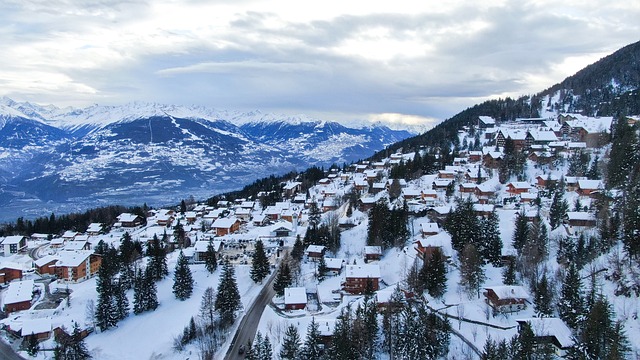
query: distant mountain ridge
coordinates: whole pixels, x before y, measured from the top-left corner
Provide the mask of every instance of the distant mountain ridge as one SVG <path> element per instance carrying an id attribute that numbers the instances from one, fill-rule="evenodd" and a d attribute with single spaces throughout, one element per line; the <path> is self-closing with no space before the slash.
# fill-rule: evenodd
<path id="1" fill-rule="evenodd" d="M 260 177 L 304 169 L 312 165 L 325 166 L 352 162 L 367 157 L 388 145 L 412 135 L 409 131 L 392 130 L 383 126 L 351 128 L 335 122 L 317 120 L 303 115 L 282 117 L 257 111 L 248 113 L 215 110 L 203 107 L 192 107 L 147 103 L 132 103 L 120 106 L 91 106 L 83 109 L 61 108 L 16 102 L 6 97 L 0 100 L 0 205 L 8 211 L 6 218 L 47 214 L 53 211 L 76 211 L 102 204 L 169 204 L 189 196 L 203 197 L 238 188 Z"/>

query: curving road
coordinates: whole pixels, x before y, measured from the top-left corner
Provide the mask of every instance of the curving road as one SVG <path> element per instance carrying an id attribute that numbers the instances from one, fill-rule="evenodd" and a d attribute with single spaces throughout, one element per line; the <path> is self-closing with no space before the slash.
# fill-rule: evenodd
<path id="1" fill-rule="evenodd" d="M 265 308 L 274 296 L 273 283 L 276 277 L 277 270 L 274 270 L 268 279 L 266 283 L 254 302 L 241 320 L 241 321 L 224 360 L 244 359 L 244 355 L 239 355 L 238 352 L 241 346 L 246 345 L 249 340 L 253 341 L 263 312 Z"/>
<path id="2" fill-rule="evenodd" d="M 25 360 L 25 359 L 17 354 L 4 340 L 0 340 L 0 359 L 7 360 Z"/>

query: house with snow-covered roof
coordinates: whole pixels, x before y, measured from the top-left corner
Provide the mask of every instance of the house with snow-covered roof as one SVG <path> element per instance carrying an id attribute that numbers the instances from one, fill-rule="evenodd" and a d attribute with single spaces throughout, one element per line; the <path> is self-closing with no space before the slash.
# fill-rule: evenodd
<path id="1" fill-rule="evenodd" d="M 578 181 L 576 192 L 581 196 L 590 196 L 593 192 L 604 189 L 604 185 L 602 180 L 591 180 L 583 179 Z"/>
<path id="2" fill-rule="evenodd" d="M 595 215 L 591 213 L 578 211 L 579 212 L 567 212 L 565 216 L 565 221 L 568 226 L 577 231 L 595 227 L 597 225 L 597 221 Z"/>
<path id="3" fill-rule="evenodd" d="M 33 298 L 34 288 L 34 280 L 25 280 L 23 281 L 18 281 L 10 283 L 8 289 L 5 291 L 3 301 L 3 310 L 8 313 L 29 309 L 31 306 L 31 302 Z"/>
<path id="4" fill-rule="evenodd" d="M 141 216 L 135 214 L 127 213 L 122 213 L 117 217 L 117 221 L 116 226 L 127 227 L 135 227 L 140 226 L 143 222 L 143 220 Z"/>
<path id="5" fill-rule="evenodd" d="M 27 246 L 27 240 L 25 236 L 19 235 L 15 235 L 11 236 L 8 236 L 0 239 L 0 244 L 2 248 L 2 254 L 5 256 L 9 256 L 17 253 L 26 250 Z"/>
<path id="6" fill-rule="evenodd" d="M 527 182 L 511 182 L 507 184 L 506 189 L 507 192 L 514 195 L 520 194 L 525 192 L 529 192 L 532 188 L 532 186 Z"/>
<path id="7" fill-rule="evenodd" d="M 22 279 L 23 275 L 23 268 L 20 264 L 10 263 L 3 263 L 0 267 L 0 283 L 5 284 L 18 279 Z"/>
<path id="8" fill-rule="evenodd" d="M 284 291 L 284 301 L 286 310 L 300 310 L 305 308 L 307 304 L 307 296 L 305 287 L 287 287 Z"/>
<path id="9" fill-rule="evenodd" d="M 382 256 L 382 250 L 381 246 L 365 246 L 364 249 L 364 256 L 365 262 L 376 260 L 380 260 Z"/>
<path id="10" fill-rule="evenodd" d="M 310 260 L 314 261 L 318 261 L 321 257 L 323 257 L 326 250 L 326 247 L 321 245 L 309 245 L 305 251 L 305 253 L 309 259 Z"/>
<path id="11" fill-rule="evenodd" d="M 534 339 L 536 346 L 546 345 L 549 344 L 553 346 L 556 355 L 563 358 L 574 343 L 574 337 L 571 331 L 564 321 L 558 318 L 529 318 L 527 319 L 516 319 L 516 321 L 519 325 L 519 330 L 520 332 L 524 323 L 529 324 L 534 335 Z"/>
<path id="12" fill-rule="evenodd" d="M 431 222 L 423 222 L 421 223 L 420 224 L 420 228 L 422 237 L 424 238 L 438 234 L 440 230 L 437 223 Z"/>
<path id="13" fill-rule="evenodd" d="M 505 285 L 486 287 L 484 289 L 485 300 L 495 311 L 504 312 L 516 312 L 526 308 L 526 302 L 530 297 L 525 288 L 521 286 Z"/>
<path id="14" fill-rule="evenodd" d="M 346 265 L 345 274 L 345 281 L 342 285 L 344 290 L 352 294 L 363 294 L 368 288 L 372 291 L 377 291 L 379 288 L 379 284 L 381 276 L 380 266 L 377 264 L 363 264 L 361 265 Z"/>
<path id="15" fill-rule="evenodd" d="M 339 275 L 342 271 L 342 270 L 344 264 L 344 260 L 339 258 L 325 258 L 325 262 L 327 270 L 327 273 L 331 275 Z"/>
<path id="16" fill-rule="evenodd" d="M 210 241 L 206 240 L 200 240 L 195 242 L 194 247 L 194 253 L 193 258 L 194 262 L 201 263 L 206 261 L 207 253 L 207 249 Z M 211 242 L 217 258 L 219 259 L 224 247 L 224 242 L 219 240 L 213 240 Z"/>
<path id="17" fill-rule="evenodd" d="M 234 217 L 229 217 L 227 218 L 219 218 L 210 226 L 217 236 L 222 236 L 234 233 L 238 231 L 240 227 L 241 222 L 238 218 Z"/>
<path id="18" fill-rule="evenodd" d="M 52 320 L 48 318 L 40 318 L 36 319 L 24 319 L 22 324 L 21 333 L 21 337 L 25 340 L 32 336 L 36 338 L 39 341 L 43 341 L 50 338 L 52 331 Z"/>
<path id="19" fill-rule="evenodd" d="M 79 250 L 77 251 L 62 251 L 57 254 L 58 260 L 55 264 L 55 273 L 59 281 L 63 281 L 77 283 L 88 279 L 97 273 L 102 262 L 101 256 L 93 253 L 91 250 Z"/>
<path id="20" fill-rule="evenodd" d="M 103 230 L 103 224 L 101 223 L 90 223 L 86 231 L 87 234 L 93 236 L 95 236 L 101 234 Z"/>

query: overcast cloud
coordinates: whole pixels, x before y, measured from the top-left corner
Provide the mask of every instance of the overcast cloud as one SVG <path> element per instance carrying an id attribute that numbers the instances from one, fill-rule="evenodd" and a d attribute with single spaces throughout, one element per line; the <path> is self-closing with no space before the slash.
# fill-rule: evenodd
<path id="1" fill-rule="evenodd" d="M 303 113 L 329 120 L 363 119 L 414 123 L 446 118 L 484 99 L 538 92 L 621 47 L 640 40 L 640 2 L 624 0 L 506 1 L 350 1 L 326 0 L 313 2 L 292 1 L 118 0 L 6 0 L 0 3 L 0 94 L 19 100 L 62 106 L 113 105 L 136 100 L 188 105 L 195 104 L 224 109 Z"/>

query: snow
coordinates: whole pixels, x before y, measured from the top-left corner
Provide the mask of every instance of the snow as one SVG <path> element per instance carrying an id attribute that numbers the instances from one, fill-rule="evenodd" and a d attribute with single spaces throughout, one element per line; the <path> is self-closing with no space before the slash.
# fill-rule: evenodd
<path id="1" fill-rule="evenodd" d="M 59 252 L 57 256 L 58 256 L 59 260 L 56 264 L 56 266 L 71 267 L 76 267 L 80 265 L 92 255 L 94 251 L 88 250 L 78 250 L 74 251 L 63 251 Z"/>
<path id="2" fill-rule="evenodd" d="M 573 334 L 566 324 L 560 318 L 530 318 L 528 319 L 521 319 L 515 320 L 519 323 L 524 322 L 529 323 L 535 336 L 539 337 L 546 336 L 554 336 L 560 344 L 562 348 L 567 348 L 573 345 Z"/>
<path id="3" fill-rule="evenodd" d="M 346 265 L 346 278 L 381 278 L 380 266 L 376 264 L 367 264 L 365 265 Z"/>
<path id="4" fill-rule="evenodd" d="M 498 297 L 498 299 L 529 299 L 530 297 L 528 293 L 524 287 L 520 286 L 511 286 L 503 285 L 501 286 L 493 286 L 485 287 L 485 289 L 493 291 Z"/>
<path id="5" fill-rule="evenodd" d="M 38 334 L 52 331 L 52 323 L 51 319 L 47 318 L 43 318 L 41 319 L 28 319 L 23 321 L 22 326 L 21 332 L 21 336 L 27 336 L 33 334 Z"/>
<path id="6" fill-rule="evenodd" d="M 15 281 L 10 283 L 8 288 L 4 296 L 3 303 L 4 305 L 18 303 L 32 300 L 34 287 L 34 280 L 25 280 L 23 281 Z"/>
<path id="7" fill-rule="evenodd" d="M 284 301 L 286 305 L 293 304 L 306 304 L 307 302 L 306 287 L 293 287 L 291 288 L 285 288 L 284 293 Z"/>

